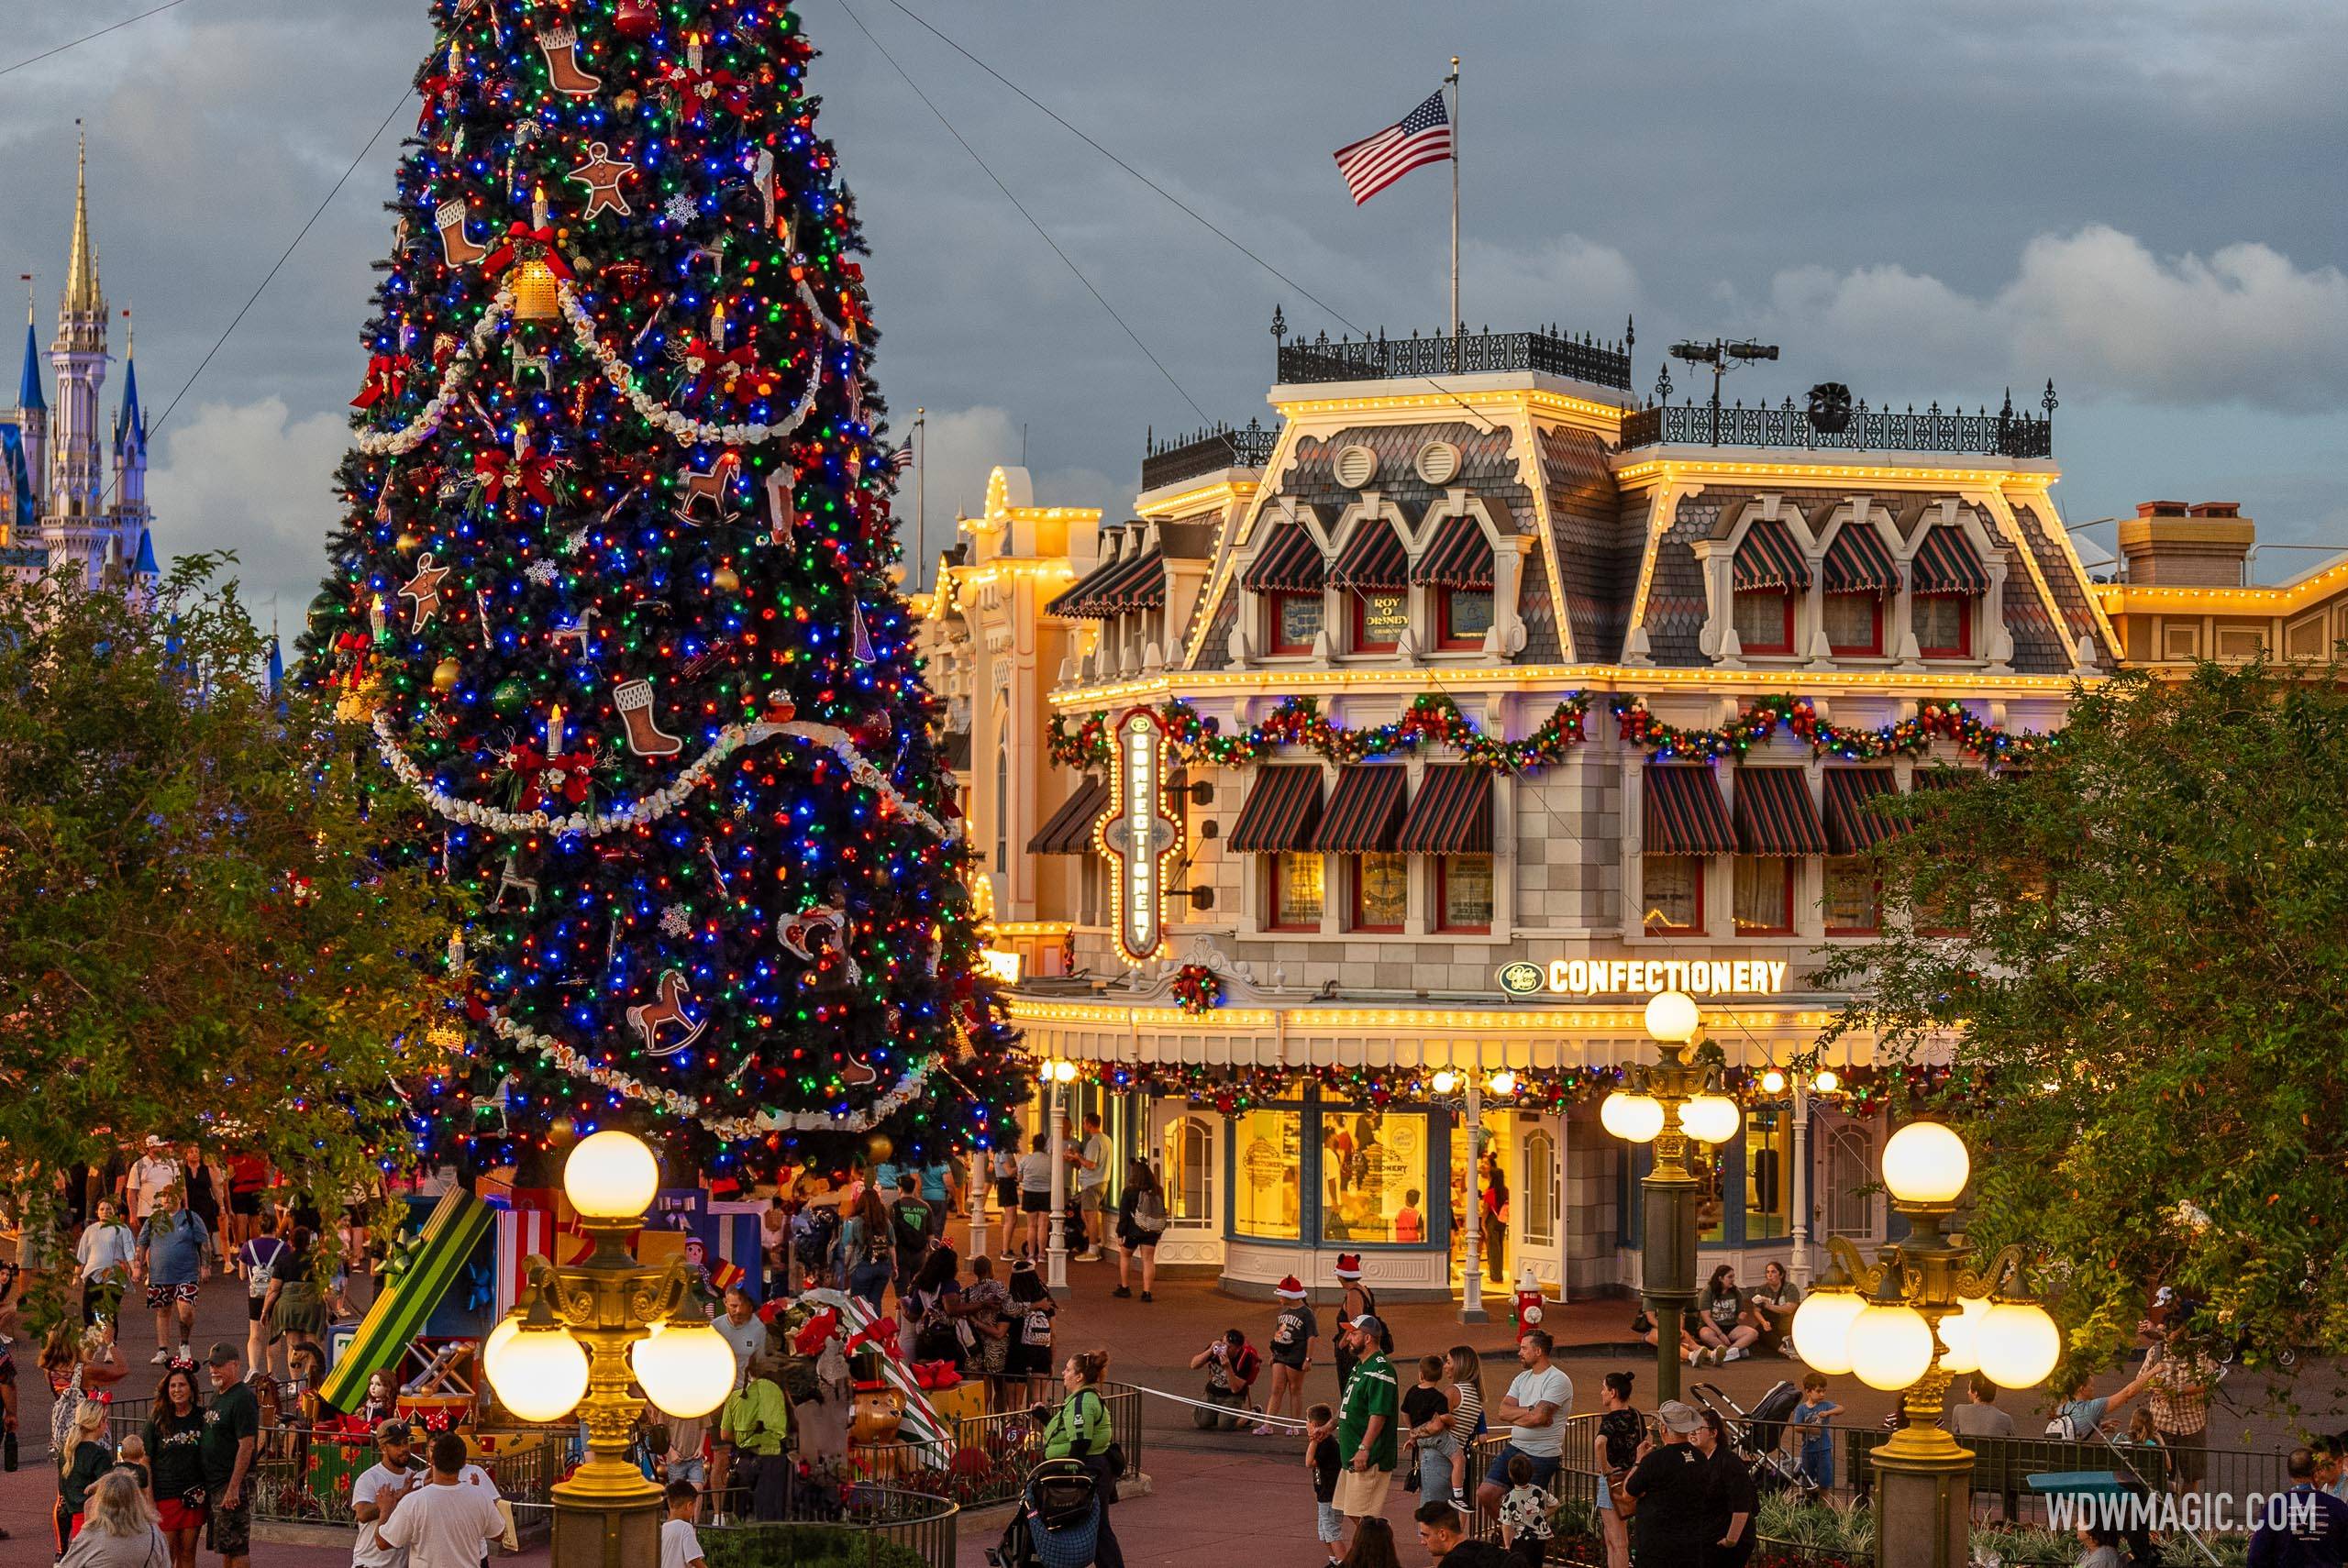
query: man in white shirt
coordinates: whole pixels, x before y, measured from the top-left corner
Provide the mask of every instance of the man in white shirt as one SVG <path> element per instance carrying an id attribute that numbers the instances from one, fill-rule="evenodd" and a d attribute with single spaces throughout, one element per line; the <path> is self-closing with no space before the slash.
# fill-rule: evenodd
<path id="1" fill-rule="evenodd" d="M 143 1221 L 152 1214 L 163 1191 L 176 1184 L 181 1178 L 181 1165 L 169 1156 L 167 1145 L 159 1137 L 147 1140 L 145 1155 L 130 1170 L 127 1184 L 130 1212 L 134 1221 Z"/>
<path id="2" fill-rule="evenodd" d="M 504 1534 L 504 1524 L 493 1486 L 465 1484 L 466 1452 L 463 1438 L 446 1432 L 433 1441 L 431 1482 L 409 1493 L 376 1529 L 382 1543 L 407 1551 L 407 1568 L 478 1568 L 486 1556 L 488 1543 Z"/>
<path id="3" fill-rule="evenodd" d="M 738 1386 L 751 1359 L 765 1349 L 769 1326 L 756 1316 L 754 1305 L 745 1291 L 736 1286 L 724 1293 L 724 1313 L 712 1324 L 733 1350 L 736 1364 L 735 1385 Z"/>
<path id="4" fill-rule="evenodd" d="M 1549 1488 L 1561 1464 L 1564 1425 L 1572 1413 L 1573 1389 L 1567 1375 L 1551 1363 L 1552 1338 L 1545 1331 L 1529 1330 L 1517 1343 L 1521 1372 L 1488 1415 L 1493 1425 L 1512 1428 L 1509 1441 L 1494 1456 L 1479 1489 L 1479 1504 L 1487 1514 L 1497 1509 L 1509 1486 L 1509 1462 L 1523 1454 L 1532 1464 L 1531 1485 Z"/>
<path id="5" fill-rule="evenodd" d="M 1109 1143 L 1102 1130 L 1102 1118 L 1096 1113 L 1087 1113 L 1083 1119 L 1083 1136 L 1074 1150 L 1079 1213 L 1086 1233 L 1086 1249 L 1077 1256 L 1080 1262 L 1102 1261 L 1102 1211 L 1110 1163 Z"/>
<path id="6" fill-rule="evenodd" d="M 383 1542 L 380 1527 L 395 1514 L 401 1503 L 427 1482 L 427 1468 L 412 1454 L 412 1430 L 404 1420 L 388 1419 L 378 1424 L 375 1434 L 380 1461 L 359 1477 L 352 1486 L 353 1513 L 360 1527 L 352 1557 L 353 1568 L 408 1568 L 408 1551 Z"/>

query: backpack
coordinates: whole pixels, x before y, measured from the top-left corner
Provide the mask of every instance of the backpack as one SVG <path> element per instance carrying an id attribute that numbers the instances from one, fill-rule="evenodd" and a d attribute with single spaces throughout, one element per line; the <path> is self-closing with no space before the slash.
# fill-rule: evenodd
<path id="1" fill-rule="evenodd" d="M 1134 1226 L 1146 1234 L 1156 1235 L 1163 1232 L 1168 1227 L 1168 1220 L 1161 1196 L 1154 1190 L 1145 1190 L 1138 1195 L 1132 1215 Z"/>
<path id="2" fill-rule="evenodd" d="M 1032 1309 L 1025 1315 L 1022 1338 L 1025 1345 L 1036 1347 L 1047 1347 L 1051 1344 L 1052 1330 L 1052 1313 L 1040 1309 Z"/>
<path id="3" fill-rule="evenodd" d="M 2077 1442 L 2087 1441 L 2096 1434 L 2093 1425 L 2083 1420 L 2074 1405 L 2065 1405 L 2046 1424 L 2043 1434 L 2049 1440 Z"/>
<path id="4" fill-rule="evenodd" d="M 840 1220 L 836 1210 L 829 1209 L 813 1209 L 805 1212 L 805 1229 L 795 1240 L 794 1252 L 802 1264 L 811 1270 L 822 1269 L 836 1247 L 840 1228 Z"/>

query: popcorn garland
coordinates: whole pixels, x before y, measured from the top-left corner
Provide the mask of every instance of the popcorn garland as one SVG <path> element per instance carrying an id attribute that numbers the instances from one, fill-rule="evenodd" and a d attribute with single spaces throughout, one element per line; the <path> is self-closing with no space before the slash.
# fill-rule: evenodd
<path id="1" fill-rule="evenodd" d="M 448 819 L 509 834 L 541 832 L 597 836 L 655 823 L 673 812 L 735 752 L 781 734 L 831 750 L 847 766 L 854 781 L 876 791 L 897 812 L 943 842 L 954 836 L 939 819 L 903 793 L 880 768 L 865 757 L 844 728 L 803 722 L 729 725 L 673 782 L 617 812 L 556 813 L 542 810 L 515 812 L 455 797 L 428 782 L 393 733 L 389 711 L 378 709 L 372 718 L 379 755 L 385 765 L 437 813 Z"/>
<path id="2" fill-rule="evenodd" d="M 595 322 L 569 282 L 559 283 L 559 300 L 579 348 L 600 363 L 604 378 L 648 422 L 686 447 L 702 444 L 754 445 L 790 436 L 811 414 L 822 380 L 819 364 L 790 415 L 779 423 L 761 425 L 705 423 L 676 411 L 641 389 L 630 366 L 604 345 Z M 802 302 L 830 337 L 840 336 L 823 315 L 816 297 L 803 277 L 796 283 Z"/>
<path id="3" fill-rule="evenodd" d="M 489 1021 L 501 1037 L 542 1055 L 567 1075 L 593 1083 L 624 1098 L 692 1121 L 718 1137 L 736 1142 L 750 1141 L 770 1132 L 796 1131 L 867 1132 L 920 1096 L 936 1058 L 927 1057 L 912 1066 L 892 1088 L 860 1111 L 841 1114 L 762 1110 L 754 1116 L 718 1116 L 704 1114 L 698 1101 L 676 1090 L 645 1083 L 615 1068 L 602 1066 L 567 1043 L 493 1010 Z"/>
<path id="4" fill-rule="evenodd" d="M 470 381 L 498 327 L 511 315 L 515 298 L 510 291 L 500 292 L 474 326 L 468 340 L 456 349 L 444 371 L 435 395 L 411 423 L 398 430 L 361 432 L 355 440 L 360 450 L 371 456 L 397 456 L 410 452 L 436 433 L 466 384 Z"/>

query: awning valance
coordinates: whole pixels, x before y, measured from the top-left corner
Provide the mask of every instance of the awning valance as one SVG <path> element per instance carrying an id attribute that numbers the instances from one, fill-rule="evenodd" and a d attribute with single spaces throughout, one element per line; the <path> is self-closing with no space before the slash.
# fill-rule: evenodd
<path id="1" fill-rule="evenodd" d="M 1029 854 L 1070 855 L 1086 853 L 1091 845 L 1092 827 L 1109 806 L 1109 791 L 1105 781 L 1089 775 L 1082 778 L 1076 789 L 1028 843 Z"/>
<path id="2" fill-rule="evenodd" d="M 1648 766 L 1643 777 L 1642 845 L 1645 854 L 1698 856 L 1735 853 L 1736 842 L 1728 813 L 1710 765 Z"/>
<path id="3" fill-rule="evenodd" d="M 1235 853 L 1276 853 L 1311 850 L 1322 812 L 1321 768 L 1312 766 L 1272 766 L 1260 768 L 1228 841 Z"/>
<path id="4" fill-rule="evenodd" d="M 1494 841 L 1490 772 L 1464 765 L 1429 766 L 1401 829 L 1396 846 L 1404 853 L 1458 854 L 1491 854 Z"/>
<path id="5" fill-rule="evenodd" d="M 1869 802 L 1877 797 L 1898 794 L 1896 780 L 1889 769 L 1878 767 L 1828 768 L 1824 774 L 1825 823 L 1830 852 L 1841 856 L 1858 855 L 1898 834 L 1902 825 L 1870 809 Z"/>
<path id="6" fill-rule="evenodd" d="M 1359 854 L 1393 852 L 1402 818 L 1405 776 L 1401 765 L 1388 763 L 1341 767 L 1312 845 L 1324 853 Z"/>
<path id="7" fill-rule="evenodd" d="M 1918 595 L 1977 595 L 1987 591 L 1988 577 L 1969 537 L 1958 526 L 1936 525 L 1927 530 L 1911 564 L 1911 589 Z"/>
<path id="8" fill-rule="evenodd" d="M 1097 565 L 1071 587 L 1049 602 L 1045 607 L 1047 613 L 1081 618 L 1102 618 L 1108 613 L 1099 605 L 1100 590 L 1115 578 L 1128 562 L 1113 559 Z"/>
<path id="9" fill-rule="evenodd" d="M 1127 562 L 1097 590 L 1096 602 L 1103 613 L 1111 615 L 1163 607 L 1165 597 L 1165 578 L 1162 551 L 1151 548 Z"/>
<path id="10" fill-rule="evenodd" d="M 1829 593 L 1871 593 L 1883 598 L 1896 594 L 1899 585 L 1898 569 L 1877 529 L 1866 524 L 1850 523 L 1840 529 L 1828 548 L 1822 569 L 1823 590 Z"/>
<path id="11" fill-rule="evenodd" d="M 1363 518 L 1343 551 L 1329 579 L 1334 586 L 1347 590 L 1401 591 L 1409 586 L 1408 558 L 1402 541 L 1392 526 L 1380 517 Z"/>
<path id="12" fill-rule="evenodd" d="M 1807 591 L 1811 581 L 1808 561 L 1786 524 L 1764 518 L 1752 524 L 1738 547 L 1733 563 L 1733 586 L 1736 591 Z"/>
<path id="13" fill-rule="evenodd" d="M 1479 524 L 1472 517 L 1458 515 L 1444 521 L 1433 544 L 1412 567 L 1410 573 L 1412 583 L 1463 590 L 1491 590 L 1495 584 L 1493 550 Z"/>
<path id="14" fill-rule="evenodd" d="M 1826 836 L 1809 793 L 1804 768 L 1782 767 L 1740 767 L 1736 772 L 1733 819 L 1739 853 L 1760 856 L 1794 856 L 1825 853 Z"/>
<path id="15" fill-rule="evenodd" d="M 1326 559 L 1321 547 L 1304 526 L 1288 524 L 1276 530 L 1242 575 L 1242 586 L 1254 592 L 1317 592 L 1323 591 L 1328 576 Z"/>

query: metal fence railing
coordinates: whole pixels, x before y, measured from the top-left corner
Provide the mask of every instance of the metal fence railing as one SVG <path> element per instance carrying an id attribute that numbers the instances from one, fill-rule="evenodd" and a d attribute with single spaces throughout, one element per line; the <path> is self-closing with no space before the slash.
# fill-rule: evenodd
<path id="1" fill-rule="evenodd" d="M 807 1488 L 795 1495 L 790 1518 L 748 1524 L 698 1527 L 707 1568 L 956 1568 L 958 1506 L 950 1499 L 894 1487 L 852 1482 L 839 1488 Z"/>

